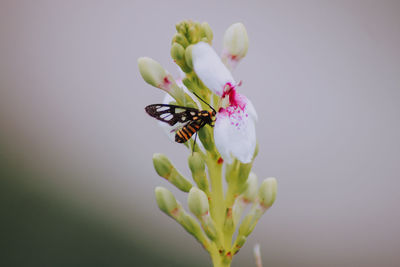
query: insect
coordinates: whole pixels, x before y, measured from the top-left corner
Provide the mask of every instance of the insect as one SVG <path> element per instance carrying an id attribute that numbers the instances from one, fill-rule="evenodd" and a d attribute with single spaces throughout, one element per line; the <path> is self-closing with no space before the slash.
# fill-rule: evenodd
<path id="1" fill-rule="evenodd" d="M 178 123 L 183 123 L 184 125 L 176 131 L 175 137 L 175 141 L 179 143 L 183 143 L 187 141 L 191 138 L 193 134 L 196 134 L 194 144 L 195 146 L 198 131 L 207 124 L 213 127 L 215 119 L 216 111 L 206 102 L 202 99 L 196 94 L 195 94 L 199 99 L 209 106 L 213 110 L 209 111 L 205 110 L 201 110 L 194 108 L 174 105 L 164 104 L 155 104 L 149 105 L 145 107 L 145 111 L 151 116 L 163 122 L 167 123 L 171 126 L 174 126 Z M 194 151 L 194 145 L 193 148 Z"/>

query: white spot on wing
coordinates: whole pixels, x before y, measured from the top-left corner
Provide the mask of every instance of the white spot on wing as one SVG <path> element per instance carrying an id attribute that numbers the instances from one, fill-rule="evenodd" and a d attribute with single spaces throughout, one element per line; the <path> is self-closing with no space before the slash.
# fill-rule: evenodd
<path id="1" fill-rule="evenodd" d="M 158 113 L 159 112 L 164 111 L 169 109 L 169 107 L 167 106 L 161 106 L 157 108 Z"/>
<path id="2" fill-rule="evenodd" d="M 163 113 L 165 114 L 161 114 L 160 117 L 161 118 L 168 121 L 172 119 L 173 115 L 169 113 Z"/>

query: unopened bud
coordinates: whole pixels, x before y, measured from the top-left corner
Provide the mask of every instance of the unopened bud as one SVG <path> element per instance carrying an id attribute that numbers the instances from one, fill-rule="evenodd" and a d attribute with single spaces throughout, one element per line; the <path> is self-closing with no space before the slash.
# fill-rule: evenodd
<path id="1" fill-rule="evenodd" d="M 201 190 L 195 187 L 192 187 L 189 192 L 188 199 L 188 206 L 190 211 L 197 217 L 199 217 L 209 212 L 209 205 L 207 195 Z"/>
<path id="2" fill-rule="evenodd" d="M 193 45 L 191 45 L 187 47 L 185 51 L 185 59 L 187 66 L 191 68 L 192 69 L 193 69 L 192 54 Z"/>
<path id="3" fill-rule="evenodd" d="M 177 187 L 179 189 L 185 192 L 188 192 L 192 186 L 192 184 L 185 178 L 180 174 L 169 160 L 165 155 L 157 153 L 156 152 L 153 156 L 153 164 L 155 169 L 158 174 L 159 175 L 167 180 Z"/>
<path id="4" fill-rule="evenodd" d="M 172 58 L 176 61 L 179 61 L 184 60 L 185 50 L 183 46 L 178 43 L 173 43 L 171 49 L 171 54 Z"/>
<path id="5" fill-rule="evenodd" d="M 159 207 L 163 212 L 172 217 L 174 217 L 177 215 L 175 214 L 178 210 L 178 205 L 176 200 L 173 194 L 167 189 L 163 187 L 156 187 L 155 192 L 156 200 Z"/>
<path id="6" fill-rule="evenodd" d="M 204 147 L 207 151 L 214 151 L 215 147 L 213 140 L 212 134 L 210 130 L 205 127 L 203 127 L 198 133 L 200 139 Z"/>
<path id="7" fill-rule="evenodd" d="M 189 44 L 189 42 L 188 41 L 183 34 L 179 33 L 176 33 L 173 38 L 172 43 L 176 42 L 177 43 L 178 43 L 184 47 L 185 49 Z"/>
<path id="8" fill-rule="evenodd" d="M 181 70 L 187 73 L 191 71 L 191 68 L 186 64 L 185 55 L 185 50 L 183 46 L 178 43 L 173 43 L 171 49 L 171 55 L 176 64 L 181 68 Z"/>
<path id="9" fill-rule="evenodd" d="M 197 26 L 197 25 L 194 24 L 190 26 L 188 30 L 189 36 L 190 37 L 188 37 L 191 44 L 193 44 L 197 43 L 200 39 L 200 32 Z"/>
<path id="10" fill-rule="evenodd" d="M 243 197 L 244 201 L 249 202 L 254 202 L 257 196 L 258 183 L 257 176 L 254 174 L 256 173 L 251 172 L 247 180 L 247 187 L 243 194 Z"/>
<path id="11" fill-rule="evenodd" d="M 277 182 L 275 178 L 266 178 L 261 184 L 259 190 L 259 195 L 260 203 L 264 208 L 268 208 L 272 206 L 276 198 L 277 190 Z"/>
<path id="12" fill-rule="evenodd" d="M 213 34 L 212 30 L 210 26 L 207 22 L 203 22 L 201 25 L 202 33 L 203 31 L 203 36 L 207 38 L 207 42 L 211 44 L 211 43 L 213 39 Z"/>
<path id="13" fill-rule="evenodd" d="M 201 153 L 195 152 L 189 156 L 188 160 L 190 171 L 191 169 L 193 179 L 201 190 L 207 193 L 209 192 L 209 186 L 207 176 L 205 169 L 205 163 L 203 159 L 200 154 Z"/>
<path id="14" fill-rule="evenodd" d="M 245 185 L 252 167 L 252 163 L 240 163 L 239 168 L 238 177 L 238 184 L 241 185 Z M 240 193 L 243 192 L 242 190 Z M 244 189 L 245 191 L 245 188 Z"/>
<path id="15" fill-rule="evenodd" d="M 224 49 L 226 53 L 227 53 L 231 60 L 239 61 L 241 59 L 247 54 L 249 42 L 247 33 L 246 29 L 242 23 L 235 23 L 228 28 L 225 33 L 224 38 Z"/>
<path id="16" fill-rule="evenodd" d="M 138 64 L 139 70 L 143 78 L 148 84 L 166 91 L 170 91 L 171 82 L 168 74 L 162 66 L 156 61 L 150 58 L 146 57 L 142 57 L 138 59 Z"/>

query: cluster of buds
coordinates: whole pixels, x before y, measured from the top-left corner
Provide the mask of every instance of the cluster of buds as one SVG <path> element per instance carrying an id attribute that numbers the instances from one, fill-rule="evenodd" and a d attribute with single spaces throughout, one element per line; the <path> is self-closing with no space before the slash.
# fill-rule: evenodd
<path id="1" fill-rule="evenodd" d="M 212 106 L 217 112 L 215 116 L 215 128 L 210 125 L 203 125 L 196 133 L 199 137 L 197 144 L 192 137 L 185 144 L 190 150 L 188 163 L 194 183 L 182 175 L 164 154 L 154 154 L 153 159 L 154 166 L 158 174 L 182 191 L 188 193 L 188 207 L 193 216 L 187 212 L 168 189 L 159 186 L 155 189 L 157 204 L 161 210 L 180 224 L 185 230 L 196 238 L 209 253 L 215 266 L 230 266 L 233 255 L 239 251 L 263 214 L 274 203 L 277 190 L 276 178 L 267 178 L 258 187 L 258 180 L 255 174 L 251 171 L 254 160 L 258 153 L 255 128 L 257 116 L 254 106 L 244 95 L 237 92 L 238 85 L 232 76 L 231 72 L 240 60 L 244 58 L 248 49 L 248 37 L 245 27 L 240 23 L 232 24 L 225 33 L 221 57 L 219 57 L 212 47 L 213 32 L 208 24 L 189 21 L 184 21 L 176 25 L 177 32 L 172 38 L 171 57 L 181 70 L 181 77 L 175 79 L 157 62 L 150 58 L 143 57 L 138 60 L 140 73 L 147 83 L 163 90 L 167 93 L 164 99 L 164 104 L 206 110 Z M 243 214 L 247 206 L 252 206 L 247 214 Z M 223 175 L 226 182 L 226 192 L 223 186 Z M 234 233 L 238 229 L 237 237 L 233 240 Z M 162 127 L 169 126 L 165 123 L 160 123 Z M 171 129 L 167 129 L 166 133 L 171 133 Z"/>

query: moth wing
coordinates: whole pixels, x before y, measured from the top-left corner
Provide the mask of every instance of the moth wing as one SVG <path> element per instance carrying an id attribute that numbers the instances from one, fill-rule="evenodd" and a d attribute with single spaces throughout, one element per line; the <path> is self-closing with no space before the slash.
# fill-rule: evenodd
<path id="1" fill-rule="evenodd" d="M 151 116 L 155 118 L 160 121 L 164 122 L 172 126 L 178 123 L 185 123 L 192 120 L 193 116 L 198 115 L 198 110 L 193 108 L 183 107 L 174 105 L 164 104 L 154 104 L 146 106 L 145 111 Z"/>

